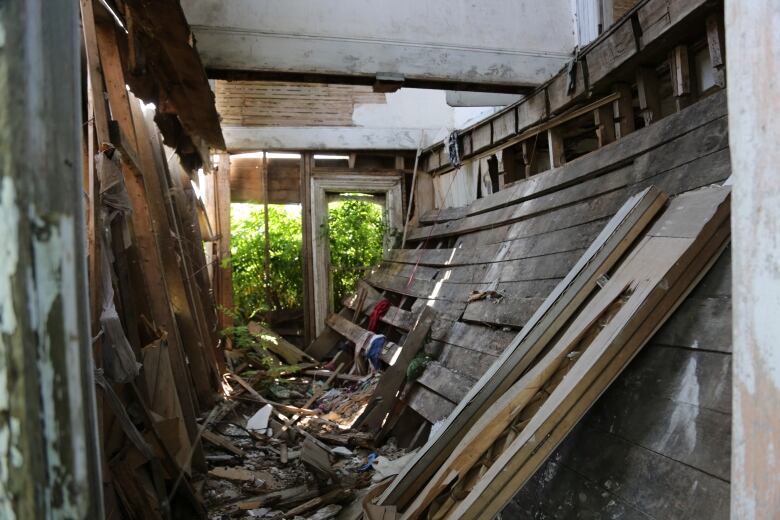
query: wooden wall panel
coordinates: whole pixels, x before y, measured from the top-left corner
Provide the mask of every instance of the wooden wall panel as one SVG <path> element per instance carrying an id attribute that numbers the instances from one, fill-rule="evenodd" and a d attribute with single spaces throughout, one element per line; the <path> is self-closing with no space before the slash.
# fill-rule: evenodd
<path id="1" fill-rule="evenodd" d="M 231 202 L 240 202 L 263 203 L 262 158 L 245 158 L 235 157 L 231 160 L 230 172 Z M 268 166 L 269 185 L 268 190 L 270 204 L 285 204 L 300 203 L 300 159 L 268 159 Z"/>

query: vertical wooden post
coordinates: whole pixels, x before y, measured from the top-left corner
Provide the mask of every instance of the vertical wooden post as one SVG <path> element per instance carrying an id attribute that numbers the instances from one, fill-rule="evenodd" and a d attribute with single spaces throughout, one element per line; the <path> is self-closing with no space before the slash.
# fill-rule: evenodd
<path id="1" fill-rule="evenodd" d="M 232 280 L 232 268 L 230 262 L 230 202 L 231 198 L 230 189 L 230 155 L 224 152 L 220 157 L 219 164 L 216 170 L 212 175 L 214 176 L 215 230 L 218 238 L 217 249 L 217 261 L 215 267 L 215 297 L 218 308 L 218 325 L 220 329 L 233 326 L 233 317 L 225 310 L 232 311 L 233 307 Z"/>
<path id="2" fill-rule="evenodd" d="M 565 164 L 564 146 L 562 137 L 558 128 L 551 128 L 547 131 L 548 139 L 548 144 L 550 164 L 550 168 L 555 168 Z"/>
<path id="3" fill-rule="evenodd" d="M 613 103 L 613 108 L 618 124 L 618 137 L 622 138 L 635 130 L 634 115 L 632 96 L 632 91 L 630 85 L 623 83 L 615 85 L 616 92 L 620 94 L 620 98 Z"/>
<path id="4" fill-rule="evenodd" d="M 669 53 L 669 64 L 673 93 L 675 99 L 677 111 L 681 110 L 688 106 L 691 102 L 692 93 L 691 82 L 691 73 L 688 48 L 684 45 L 678 45 Z"/>
<path id="5" fill-rule="evenodd" d="M 718 14 L 714 13 L 708 16 L 706 20 L 706 24 L 708 48 L 715 84 L 723 89 L 726 85 L 725 58 L 723 20 Z"/>
<path id="6" fill-rule="evenodd" d="M 648 126 L 662 117 L 659 90 L 659 85 L 658 76 L 655 69 L 647 67 L 640 67 L 637 71 L 636 77 L 638 93 L 639 107 L 646 126 Z"/>
<path id="7" fill-rule="evenodd" d="M 533 174 L 533 161 L 534 151 L 533 144 L 530 140 L 526 140 L 521 142 L 522 158 L 524 166 L 524 178 L 530 178 Z"/>
<path id="8" fill-rule="evenodd" d="M 596 125 L 596 129 L 599 147 L 602 147 L 616 140 L 614 114 L 612 104 L 602 105 L 594 111 L 594 121 Z"/>
<path id="9" fill-rule="evenodd" d="M 269 185 L 268 162 L 267 153 L 263 152 L 262 164 L 263 186 L 264 222 L 264 279 L 266 299 L 267 305 L 271 304 L 270 252 L 269 208 Z"/>
<path id="10" fill-rule="evenodd" d="M 311 180 L 313 157 L 310 152 L 303 152 L 301 156 L 300 171 L 300 178 L 302 226 L 303 249 L 302 253 L 303 273 L 304 344 L 307 345 L 316 337 L 314 276 L 313 253 L 313 238 L 311 207 Z"/>
<path id="11" fill-rule="evenodd" d="M 0 516 L 4 518 L 104 518 L 97 436 L 86 266 L 82 176 L 80 65 L 78 3 L 7 0 L 0 9 L 0 207 L 0 427 L 2 469 L 0 473 Z"/>
<path id="12" fill-rule="evenodd" d="M 780 19 L 780 6 L 775 0 L 727 0 L 725 22 L 727 55 L 737 58 L 729 61 L 727 70 L 729 135 L 733 182 L 732 211 L 733 373 L 731 480 L 731 518 L 775 519 L 780 508 L 780 415 L 780 356 L 777 342 L 780 335 L 780 238 L 780 177 L 777 169 L 780 162 L 780 121 L 777 117 L 780 107 L 776 86 L 780 83 L 780 33 L 771 21 Z"/>

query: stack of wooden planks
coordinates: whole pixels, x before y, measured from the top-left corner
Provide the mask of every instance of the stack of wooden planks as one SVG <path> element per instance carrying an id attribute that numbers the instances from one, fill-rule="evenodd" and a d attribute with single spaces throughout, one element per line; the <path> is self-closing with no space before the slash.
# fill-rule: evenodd
<path id="1" fill-rule="evenodd" d="M 526 334 L 536 312 L 576 265 L 616 214 L 625 215 L 625 202 L 653 185 L 675 199 L 690 191 L 726 181 L 730 173 L 725 92 L 716 92 L 687 108 L 563 166 L 516 183 L 461 208 L 450 208 L 423 216 L 420 227 L 410 231 L 406 249 L 390 250 L 381 266 L 364 280 L 361 288 L 368 294 L 361 306 L 355 298 L 347 299 L 344 315 L 369 315 L 380 298 L 390 299 L 392 306 L 380 320 L 385 334 L 406 333 L 423 307 L 437 311 L 423 350 L 434 359 L 405 391 L 403 424 L 419 424 L 418 441 L 426 437 L 431 424 L 447 419 L 447 425 L 463 406 L 483 412 L 490 404 L 474 402 L 473 385 L 503 364 L 507 350 L 515 349 L 518 333 Z M 596 407 L 596 417 L 583 421 L 608 443 L 606 462 L 596 467 L 597 459 L 577 458 L 577 464 L 589 473 L 587 477 L 551 461 L 546 467 L 561 479 L 531 478 L 534 491 L 555 484 L 557 494 L 563 498 L 574 487 L 587 498 L 598 516 L 614 506 L 681 515 L 680 502 L 664 502 L 663 497 L 674 484 L 643 481 L 646 498 L 616 494 L 599 486 L 599 479 L 612 478 L 636 486 L 636 472 L 615 476 L 609 471 L 628 450 L 644 464 L 660 468 L 669 465 L 681 494 L 700 511 L 717 511 L 728 495 L 728 458 L 728 387 L 718 381 L 729 369 L 729 324 L 728 255 L 724 255 L 705 281 L 656 334 L 616 388 L 606 393 L 610 404 L 623 403 L 619 409 Z M 690 406 L 668 390 L 662 393 L 669 402 L 642 401 L 640 386 L 660 377 L 681 392 L 693 391 L 684 375 L 693 362 L 707 368 L 706 378 L 698 383 L 707 391 L 706 401 L 725 414 L 720 419 L 701 407 L 699 431 L 712 433 L 710 438 L 687 448 L 663 440 L 663 427 L 672 415 Z M 428 482 L 461 440 L 450 438 L 441 452 L 407 468 L 416 482 Z M 642 422 L 654 425 L 643 439 L 641 430 L 623 428 L 625 439 L 601 431 L 625 415 L 637 418 L 634 408 L 643 410 Z M 404 477 L 386 491 L 383 502 L 405 510 L 420 490 L 405 489 Z M 541 505 L 535 493 L 522 491 L 513 511 L 555 510 L 564 498 Z M 531 364 L 532 358 L 498 393 L 504 393 Z M 692 490 L 684 484 L 696 479 L 708 484 Z M 333 343 L 322 338 L 311 344 L 314 348 Z M 652 191 L 637 199 L 648 201 Z M 632 394 L 625 392 L 630 377 Z M 449 436 L 445 427 L 438 439 Z"/>
<path id="2" fill-rule="evenodd" d="M 708 188 L 678 196 L 639 241 L 635 240 L 620 263 L 614 269 L 598 264 L 594 273 L 604 273 L 578 310 L 567 320 L 558 320 L 559 326 L 544 327 L 551 321 L 544 319 L 557 302 L 568 299 L 579 278 L 587 278 L 588 270 L 575 269 L 558 287 L 535 316 L 521 335 L 516 348 L 477 384 L 467 402 L 493 403 L 483 412 L 465 417 L 464 406 L 451 416 L 446 427 L 461 439 L 430 481 L 407 483 L 406 490 L 423 488 L 404 512 L 403 518 L 430 517 L 435 518 L 479 518 L 495 516 L 527 481 L 601 394 L 673 311 L 714 262 L 729 240 L 729 188 Z M 513 381 L 511 375 L 522 371 L 541 349 L 545 353 L 504 392 L 495 391 Z M 426 447 L 429 457 L 447 443 L 437 439 Z M 413 479 L 414 471 L 401 476 L 396 487 L 403 486 L 403 479 Z M 541 340 L 545 333 L 558 339 L 549 344 Z M 603 240 L 597 240 L 593 245 L 610 251 Z M 464 436 L 463 426 L 471 425 Z"/>
<path id="3" fill-rule="evenodd" d="M 97 395 L 106 516 L 114 518 L 170 518 L 174 516 L 205 518 L 205 505 L 190 481 L 191 474 L 207 469 L 200 438 L 203 427 L 201 415 L 218 403 L 225 360 L 218 346 L 217 317 L 203 248 L 202 209 L 190 184 L 194 172 L 186 168 L 195 154 L 200 166 L 203 153 L 191 147 L 193 141 L 219 144 L 222 140 L 213 104 L 188 110 L 182 96 L 195 91 L 210 94 L 203 69 L 189 71 L 203 81 L 190 83 L 170 100 L 182 118 L 178 138 L 164 137 L 159 125 L 174 115 L 146 108 L 127 86 L 140 90 L 159 76 L 132 77 L 127 57 L 128 38 L 131 48 L 145 41 L 134 24 L 150 10 L 143 2 L 129 2 L 124 14 L 133 21 L 130 34 L 119 27 L 106 5 L 90 0 L 80 1 L 87 77 L 84 99 L 88 99 L 84 146 L 85 163 L 84 190 L 88 198 L 89 275 L 91 291 L 95 366 L 101 370 Z M 188 29 L 182 17 L 175 17 L 177 6 L 170 2 L 154 11 L 184 41 L 170 37 L 162 47 L 197 66 L 197 56 L 187 42 Z M 204 131 L 204 136 L 183 133 L 182 127 Z M 161 93 L 172 85 L 156 85 Z M 158 59 L 167 60 L 172 56 L 154 54 Z M 139 47 L 130 62 L 142 53 Z M 114 328 L 105 327 L 109 317 Z"/>

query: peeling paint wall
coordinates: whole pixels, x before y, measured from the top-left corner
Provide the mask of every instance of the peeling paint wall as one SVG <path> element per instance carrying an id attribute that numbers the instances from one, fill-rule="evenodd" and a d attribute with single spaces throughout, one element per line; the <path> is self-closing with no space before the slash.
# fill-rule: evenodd
<path id="1" fill-rule="evenodd" d="M 733 168 L 732 224 L 733 246 L 733 331 L 734 353 L 733 392 L 732 491 L 731 518 L 774 519 L 780 510 L 780 378 L 780 319 L 780 176 L 777 171 L 780 160 L 780 123 L 777 118 L 780 105 L 777 90 L 780 79 L 780 4 L 772 0 L 727 0 L 725 17 L 727 56 L 738 58 L 728 60 L 729 133 Z"/>
<path id="2" fill-rule="evenodd" d="M 0 237 L 0 457 L 0 518 L 102 518 L 101 489 L 96 432 L 95 407 L 87 304 L 81 156 L 80 79 L 77 2 L 48 3 L 41 0 L 11 0 L 0 4 Z"/>

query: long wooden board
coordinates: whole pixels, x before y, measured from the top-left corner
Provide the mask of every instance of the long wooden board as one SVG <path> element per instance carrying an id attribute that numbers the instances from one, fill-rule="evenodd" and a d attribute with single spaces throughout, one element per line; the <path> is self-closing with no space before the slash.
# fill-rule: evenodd
<path id="1" fill-rule="evenodd" d="M 381 504 L 404 508 L 414 496 L 422 485 L 444 461 L 473 421 L 517 380 L 520 375 L 526 370 L 537 353 L 546 345 L 592 290 L 598 278 L 616 263 L 666 203 L 667 197 L 657 190 L 650 188 L 626 202 L 566 277 L 556 288 L 490 370 L 478 382 L 450 415 L 437 435 L 430 439 L 412 461 L 382 495 Z"/>
<path id="2" fill-rule="evenodd" d="M 400 353 L 395 356 L 387 370 L 382 374 L 380 382 L 371 398 L 365 414 L 356 420 L 356 427 L 363 427 L 373 432 L 378 431 L 394 404 L 396 396 L 400 390 L 406 378 L 407 368 L 422 347 L 436 314 L 427 306 L 420 314 L 417 320 L 400 349 Z"/>
<path id="3" fill-rule="evenodd" d="M 480 518 L 499 512 L 503 506 L 529 478 L 620 372 L 672 312 L 714 262 L 727 243 L 729 234 L 728 213 L 730 189 L 726 188 L 713 188 L 704 192 L 685 194 L 670 211 L 683 218 L 685 225 L 698 221 L 701 230 L 695 237 L 649 236 L 631 257 L 618 270 L 608 284 L 620 287 L 629 282 L 636 288 L 620 312 L 597 336 L 563 381 L 552 393 L 521 433 L 501 455 L 451 514 L 450 518 Z M 701 208 L 685 207 L 696 197 L 710 201 L 712 212 L 702 214 Z"/>
<path id="4" fill-rule="evenodd" d="M 474 425 L 405 514 L 409 518 L 417 518 L 443 490 L 454 481 L 463 481 L 471 469 L 514 419 L 521 414 L 535 396 L 544 404 L 521 432 L 520 437 L 529 440 L 545 438 L 545 433 L 532 430 L 532 426 L 544 423 L 558 409 L 548 406 L 548 401 L 556 399 L 561 393 L 579 388 L 585 389 L 600 371 L 600 367 L 625 350 L 624 362 L 610 375 L 613 379 L 632 356 L 650 337 L 690 288 L 689 278 L 701 277 L 700 270 L 723 245 L 725 232 L 721 232 L 713 242 L 711 238 L 728 218 L 728 188 L 714 188 L 678 197 L 612 276 L 579 313 L 560 338 L 537 364 L 514 384 Z M 479 504 L 479 512 L 463 513 L 469 518 L 482 514 L 487 503 L 493 504 L 489 498 L 484 500 L 477 490 L 485 488 L 487 476 L 477 484 L 467 499 Z M 576 360 L 565 378 L 553 384 L 554 392 L 549 387 L 542 390 L 572 355 L 576 348 Z M 465 507 L 461 504 L 454 517 Z M 693 228 L 698 230 L 691 238 Z"/>

